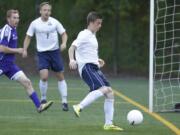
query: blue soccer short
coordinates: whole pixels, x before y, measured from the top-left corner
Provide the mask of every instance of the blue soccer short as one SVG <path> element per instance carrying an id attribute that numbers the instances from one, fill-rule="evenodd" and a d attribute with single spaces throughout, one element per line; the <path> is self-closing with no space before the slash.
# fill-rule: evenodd
<path id="1" fill-rule="evenodd" d="M 63 61 L 60 53 L 60 49 L 56 49 L 58 50 L 51 51 L 39 52 L 37 53 L 38 59 L 38 68 L 39 70 L 46 69 L 50 69 L 54 71 L 55 72 L 62 72 L 64 69 Z"/>
<path id="2" fill-rule="evenodd" d="M 12 79 L 15 74 L 20 71 L 22 71 L 20 69 L 16 64 L 12 63 L 1 63 L 0 61 L 0 76 L 4 74 L 5 75 L 10 79 Z"/>
<path id="3" fill-rule="evenodd" d="M 90 91 L 96 90 L 104 86 L 108 86 L 109 87 L 110 85 L 103 73 L 102 73 L 97 65 L 91 63 L 87 63 L 87 65 L 86 63 L 82 70 L 82 78 L 87 84 L 90 88 Z"/>

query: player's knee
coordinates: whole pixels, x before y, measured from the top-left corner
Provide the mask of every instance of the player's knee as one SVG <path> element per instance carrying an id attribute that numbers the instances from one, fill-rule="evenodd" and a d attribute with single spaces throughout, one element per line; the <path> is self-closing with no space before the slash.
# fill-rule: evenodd
<path id="1" fill-rule="evenodd" d="M 114 99 L 114 95 L 113 92 L 110 92 L 106 94 L 106 97 L 109 99 Z"/>
<path id="2" fill-rule="evenodd" d="M 104 93 L 102 94 L 108 94 L 108 93 L 113 95 L 113 92 L 111 88 L 106 86 L 104 88 L 103 86 L 100 90 Z"/>
<path id="3" fill-rule="evenodd" d="M 99 90 L 104 94 L 108 93 L 108 89 L 105 85 L 103 88 L 102 86 Z"/>
<path id="4" fill-rule="evenodd" d="M 32 82 L 31 84 L 30 78 L 29 80 L 28 78 L 23 81 L 24 82 L 24 86 L 28 89 L 30 89 L 32 86 Z"/>
<path id="5" fill-rule="evenodd" d="M 61 81 L 65 79 L 64 76 L 63 72 L 60 72 L 56 74 L 57 77 L 59 81 Z"/>
<path id="6" fill-rule="evenodd" d="M 108 90 L 107 91 L 105 94 L 107 98 L 112 99 L 114 99 L 114 93 L 112 89 L 110 88 L 112 87 L 107 87 Z"/>
<path id="7" fill-rule="evenodd" d="M 48 77 L 45 77 L 41 79 L 43 82 L 47 82 L 48 81 Z"/>
<path id="8" fill-rule="evenodd" d="M 113 95 L 113 91 L 111 87 L 105 87 L 106 89 L 106 93 L 112 93 Z"/>
<path id="9" fill-rule="evenodd" d="M 48 74 L 40 74 L 40 77 L 43 82 L 49 81 L 48 80 Z"/>

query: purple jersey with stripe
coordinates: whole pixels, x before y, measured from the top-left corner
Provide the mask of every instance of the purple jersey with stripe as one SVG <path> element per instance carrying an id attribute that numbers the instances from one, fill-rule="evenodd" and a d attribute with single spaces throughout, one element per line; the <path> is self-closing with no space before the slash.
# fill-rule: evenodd
<path id="1" fill-rule="evenodd" d="M 18 40 L 16 28 L 11 27 L 10 25 L 6 24 L 0 31 L 0 45 L 6 46 L 10 48 L 17 48 L 17 38 Z M 1 52 L 0 53 L 0 62 L 3 63 L 8 63 L 6 62 L 10 63 L 9 62 L 11 63 L 15 61 L 15 55 L 13 54 L 5 54 Z"/>
<path id="2" fill-rule="evenodd" d="M 14 65 L 15 58 L 15 54 L 6 54 L 2 52 L 0 52 L 0 75 L 5 74 L 8 78 L 12 79 L 13 76 L 19 71 L 20 71 L 20 69 L 15 63 Z M 17 40 L 18 40 L 16 28 L 11 27 L 10 25 L 6 24 L 0 31 L 0 45 L 5 46 L 11 48 L 17 48 Z"/>

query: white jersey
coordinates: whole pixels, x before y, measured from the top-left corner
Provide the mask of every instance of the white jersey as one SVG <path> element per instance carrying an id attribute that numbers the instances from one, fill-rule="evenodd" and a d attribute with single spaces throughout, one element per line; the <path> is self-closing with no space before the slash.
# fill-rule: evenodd
<path id="1" fill-rule="evenodd" d="M 98 51 L 98 43 L 95 33 L 92 33 L 90 30 L 86 29 L 82 31 L 78 34 L 77 39 L 73 41 L 72 46 L 73 44 L 76 48 L 75 53 L 76 60 L 77 62 L 80 75 L 81 75 L 82 71 L 82 69 L 86 63 L 91 63 L 95 64 L 99 66 L 98 58 L 99 60 Z"/>
<path id="2" fill-rule="evenodd" d="M 31 23 L 26 34 L 32 37 L 34 34 L 35 32 L 36 38 L 36 43 L 37 51 L 39 52 L 50 51 L 58 49 L 59 47 L 58 33 L 61 34 L 62 34 L 66 31 L 65 30 L 61 23 L 57 20 L 55 18 L 49 17 L 47 21 L 42 21 L 41 17 L 40 17 L 31 22 Z"/>

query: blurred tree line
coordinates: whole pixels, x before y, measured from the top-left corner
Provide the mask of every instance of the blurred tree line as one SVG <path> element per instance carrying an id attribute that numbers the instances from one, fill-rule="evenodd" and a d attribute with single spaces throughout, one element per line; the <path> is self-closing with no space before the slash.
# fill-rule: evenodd
<path id="1" fill-rule="evenodd" d="M 149 41 L 149 1 L 145 0 L 49 0 L 53 7 L 52 12 L 52 16 L 58 19 L 63 25 L 65 27 L 69 37 L 68 42 L 68 49 L 72 42 L 76 37 L 79 31 L 86 28 L 86 17 L 89 11 L 96 11 L 102 14 L 103 18 L 103 26 L 101 30 L 97 33 L 97 37 L 99 42 L 99 53 L 100 57 L 106 61 L 106 65 L 104 69 L 107 73 L 120 74 L 148 75 L 148 69 Z M 12 8 L 20 10 L 20 23 L 18 28 L 19 36 L 19 46 L 22 46 L 26 31 L 31 21 L 38 16 L 38 4 L 45 0 L 0 0 L 0 27 L 2 27 L 6 21 L 5 17 L 6 13 L 6 10 Z M 35 40 L 32 41 L 29 51 L 33 54 L 35 54 Z M 65 63 L 68 64 L 68 55 L 66 50 L 63 54 Z"/>

